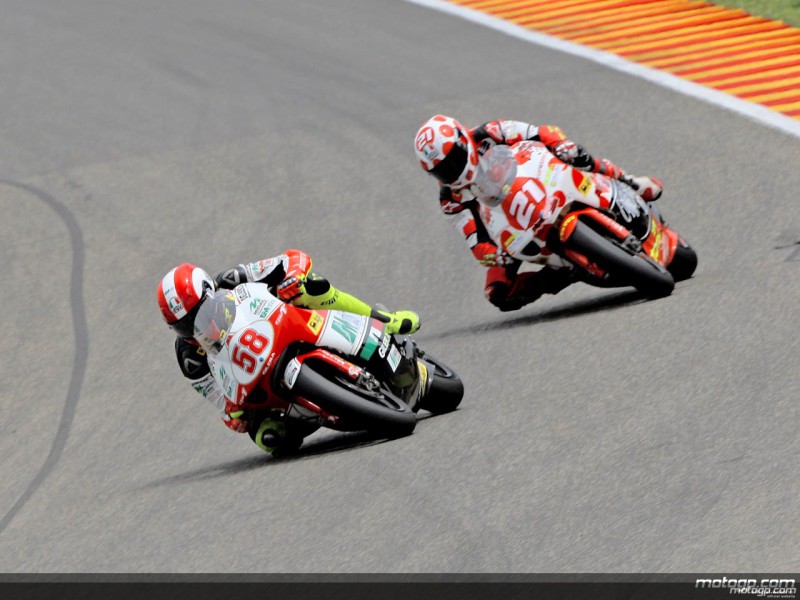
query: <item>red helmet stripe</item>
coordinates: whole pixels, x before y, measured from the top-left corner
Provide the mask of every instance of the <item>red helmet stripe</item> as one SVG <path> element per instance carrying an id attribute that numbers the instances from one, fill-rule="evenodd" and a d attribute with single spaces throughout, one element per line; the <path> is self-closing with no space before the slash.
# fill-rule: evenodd
<path id="1" fill-rule="evenodd" d="M 181 277 L 178 271 L 187 265 L 182 265 L 168 272 L 162 280 L 159 290 L 159 302 L 162 308 L 164 315 L 168 322 L 175 322 L 187 314 L 187 311 L 184 305 L 187 298 L 181 296 L 184 291 L 185 286 L 181 286 Z M 164 298 L 163 305 L 161 298 Z M 190 272 L 188 277 L 191 278 Z"/>

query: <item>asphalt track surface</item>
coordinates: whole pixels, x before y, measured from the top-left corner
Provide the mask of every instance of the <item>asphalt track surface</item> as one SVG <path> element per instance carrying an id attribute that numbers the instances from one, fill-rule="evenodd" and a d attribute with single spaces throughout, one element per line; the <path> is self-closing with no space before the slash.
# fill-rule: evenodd
<path id="1" fill-rule="evenodd" d="M 708 572 L 800 570 L 798 461 L 800 213 L 800 140 L 720 109 L 575 57 L 541 48 L 419 6 L 388 0 L 74 2 L 4 2 L 0 31 L 0 179 L 0 232 L 4 289 L 0 461 L 0 571 L 11 572 Z M 188 259 L 214 269 L 279 253 L 287 247 L 302 247 L 314 257 L 316 270 L 367 301 L 417 309 L 424 316 L 418 342 L 459 370 L 468 391 L 458 412 L 421 421 L 412 437 L 384 443 L 356 434 L 316 433 L 295 459 L 274 460 L 220 424 L 213 412 L 183 381 L 154 299 L 155 286 L 169 267 Z M 562 125 L 570 136 L 632 171 L 660 176 L 667 186 L 661 209 L 697 248 L 701 262 L 695 276 L 664 300 L 644 301 L 628 290 L 597 290 L 580 284 L 515 313 L 500 314 L 482 298 L 482 271 L 438 212 L 435 183 L 417 167 L 411 141 L 420 122 L 439 111 L 473 123 L 500 116 Z"/>

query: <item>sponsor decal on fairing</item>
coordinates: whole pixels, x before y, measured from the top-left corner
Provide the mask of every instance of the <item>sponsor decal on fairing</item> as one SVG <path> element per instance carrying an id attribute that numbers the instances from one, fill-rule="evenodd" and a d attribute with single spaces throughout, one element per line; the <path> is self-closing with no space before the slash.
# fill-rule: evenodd
<path id="1" fill-rule="evenodd" d="M 389 335 L 386 335 L 383 340 L 378 350 L 380 358 L 385 358 L 386 354 L 391 342 L 391 339 Z"/>
<path id="2" fill-rule="evenodd" d="M 324 321 L 323 317 L 316 311 L 312 311 L 311 317 L 307 323 L 308 328 L 316 335 L 319 335 L 320 330 Z"/>
<path id="3" fill-rule="evenodd" d="M 369 317 L 332 310 L 328 314 L 323 330 L 317 343 L 318 346 L 329 347 L 349 355 L 355 355 L 361 347 L 368 333 L 369 327 Z"/>
<path id="4" fill-rule="evenodd" d="M 239 302 L 244 302 L 250 295 L 248 290 L 246 286 L 237 286 L 235 289 L 236 296 Z"/>
<path id="5" fill-rule="evenodd" d="M 396 346 L 392 346 L 388 354 L 387 361 L 393 372 L 396 372 L 397 369 L 401 360 L 401 356 Z"/>

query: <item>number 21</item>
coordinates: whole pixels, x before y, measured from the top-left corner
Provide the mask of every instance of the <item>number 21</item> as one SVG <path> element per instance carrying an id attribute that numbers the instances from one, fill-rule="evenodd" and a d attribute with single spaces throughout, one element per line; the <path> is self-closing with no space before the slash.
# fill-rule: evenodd
<path id="1" fill-rule="evenodd" d="M 509 216 L 514 218 L 521 229 L 527 229 L 536 210 L 537 204 L 544 200 L 546 195 L 540 184 L 533 179 L 529 179 L 514 196 L 508 210 Z"/>

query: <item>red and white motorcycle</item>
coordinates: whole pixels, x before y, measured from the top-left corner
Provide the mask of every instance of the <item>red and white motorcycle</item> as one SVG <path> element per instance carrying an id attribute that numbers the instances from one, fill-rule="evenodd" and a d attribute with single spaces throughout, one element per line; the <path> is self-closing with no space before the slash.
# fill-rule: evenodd
<path id="1" fill-rule="evenodd" d="M 542 143 L 525 141 L 511 147 L 500 145 L 491 148 L 481 159 L 472 189 L 481 204 L 481 216 L 489 233 L 503 251 L 522 261 L 545 264 L 555 268 L 577 266 L 583 282 L 602 287 L 632 286 L 651 298 L 672 294 L 675 282 L 691 277 L 697 265 L 697 254 L 678 233 L 668 227 L 654 202 L 646 202 L 626 183 L 598 174 L 581 171 L 559 160 Z"/>
<path id="2" fill-rule="evenodd" d="M 440 414 L 456 409 L 463 396 L 463 386 L 457 375 L 446 365 L 422 351 L 410 337 L 397 337 L 386 332 L 384 323 L 377 319 L 334 310 L 308 310 L 284 303 L 274 297 L 266 284 L 247 283 L 230 290 L 218 290 L 203 302 L 195 319 L 195 337 L 206 352 L 211 373 L 228 398 L 251 413 L 262 411 L 341 431 L 370 431 L 390 438 L 411 434 L 416 425 L 416 412 L 421 409 Z"/>

